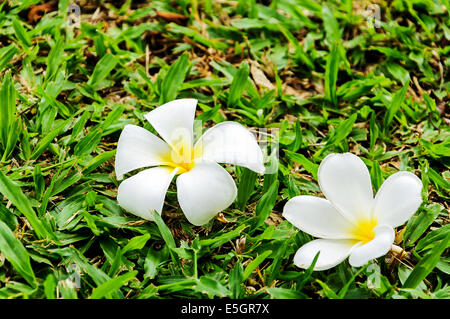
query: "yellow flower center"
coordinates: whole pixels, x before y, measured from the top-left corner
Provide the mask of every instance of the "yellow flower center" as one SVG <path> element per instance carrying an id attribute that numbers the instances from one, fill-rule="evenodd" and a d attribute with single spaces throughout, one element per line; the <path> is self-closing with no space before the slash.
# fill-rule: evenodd
<path id="1" fill-rule="evenodd" d="M 199 150 L 196 148 L 192 147 L 190 143 L 187 143 L 183 141 L 172 146 L 172 150 L 167 154 L 163 155 L 163 162 L 168 166 L 174 168 L 178 168 L 178 174 L 189 172 L 195 165 L 195 159 L 200 157 Z"/>
<path id="2" fill-rule="evenodd" d="M 367 219 L 363 219 L 359 220 L 351 231 L 352 236 L 356 239 L 363 242 L 363 243 L 367 243 L 374 239 L 375 237 L 375 233 L 373 229 L 377 226 L 378 222 L 375 218 L 365 218 Z"/>

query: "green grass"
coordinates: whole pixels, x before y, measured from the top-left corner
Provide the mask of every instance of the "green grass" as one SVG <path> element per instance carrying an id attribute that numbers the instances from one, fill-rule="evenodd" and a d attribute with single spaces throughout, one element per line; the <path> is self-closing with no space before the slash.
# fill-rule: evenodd
<path id="1" fill-rule="evenodd" d="M 106 1 L 99 5 L 90 0 L 82 7 L 81 28 L 70 28 L 66 12 L 69 1 L 60 1 L 57 10 L 46 13 L 37 23 L 27 22 L 30 6 L 40 1 L 1 1 L 0 6 L 0 282 L 0 298 L 384 298 L 450 298 L 449 276 L 449 164 L 450 150 L 449 123 L 450 5 L 448 0 L 409 0 L 377 1 L 381 15 L 380 28 L 374 28 L 363 13 L 369 2 L 348 0 L 322 1 L 305 0 L 243 1 L 182 0 L 174 1 Z M 277 173 L 260 176 L 240 167 L 227 167 L 239 188 L 236 202 L 204 228 L 190 225 L 179 208 L 173 183 L 167 195 L 163 215 L 154 222 L 143 221 L 119 208 L 116 199 L 118 182 L 114 174 L 114 157 L 117 140 L 124 125 L 130 123 L 152 129 L 142 116 L 164 102 L 188 96 L 199 100 L 197 118 L 203 120 L 205 128 L 225 120 L 237 121 L 252 129 L 279 128 L 280 156 Z M 424 203 L 408 223 L 398 228 L 396 242 L 409 253 L 402 261 L 389 254 L 361 268 L 352 268 L 347 261 L 328 271 L 314 272 L 294 267 L 292 259 L 297 249 L 312 238 L 283 219 L 280 212 L 288 199 L 300 194 L 321 195 L 316 174 L 321 160 L 329 153 L 348 151 L 361 156 L 369 168 L 375 190 L 394 172 L 407 169 L 422 178 Z M 176 13 L 186 18 L 168 19 L 162 13 Z M 80 273 L 79 288 L 72 284 Z"/>

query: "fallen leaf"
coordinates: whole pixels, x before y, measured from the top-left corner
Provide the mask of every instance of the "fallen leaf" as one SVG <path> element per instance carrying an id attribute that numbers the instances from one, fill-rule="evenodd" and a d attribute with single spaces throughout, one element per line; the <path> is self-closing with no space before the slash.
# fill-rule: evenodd
<path id="1" fill-rule="evenodd" d="M 188 17 L 176 13 L 168 12 L 163 12 L 155 10 L 157 16 L 167 21 L 176 23 L 181 25 L 182 24 L 188 20 Z"/>
<path id="2" fill-rule="evenodd" d="M 271 90 L 275 89 L 274 85 L 270 82 L 264 73 L 259 66 L 255 61 L 251 61 L 251 66 L 250 70 L 252 77 L 256 84 L 263 86 Z"/>
<path id="3" fill-rule="evenodd" d="M 31 23 L 35 23 L 39 21 L 44 15 L 44 14 L 52 11 L 56 11 L 57 7 L 57 2 L 55 1 L 51 1 L 40 5 L 32 5 L 28 14 L 28 22 Z"/>
<path id="4" fill-rule="evenodd" d="M 293 95 L 300 98 L 305 99 L 306 99 L 312 96 L 313 94 L 312 92 L 308 91 L 300 91 L 295 89 L 290 86 L 286 85 L 284 85 L 282 86 L 283 90 L 283 93 L 287 95 Z"/>

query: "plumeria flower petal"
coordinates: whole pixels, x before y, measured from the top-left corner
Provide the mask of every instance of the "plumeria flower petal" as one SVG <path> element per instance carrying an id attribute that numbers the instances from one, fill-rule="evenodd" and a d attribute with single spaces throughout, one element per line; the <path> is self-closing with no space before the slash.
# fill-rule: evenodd
<path id="1" fill-rule="evenodd" d="M 422 186 L 421 180 L 416 176 L 408 172 L 397 172 L 387 178 L 380 188 L 375 198 L 373 213 L 379 218 L 379 222 L 383 224 L 389 225 L 394 228 L 403 224 L 412 217 L 412 216 L 421 204 L 422 200 L 421 194 Z"/>
<path id="2" fill-rule="evenodd" d="M 232 204 L 237 194 L 237 188 L 232 178 L 228 172 L 218 164 L 213 162 L 209 163 L 203 162 L 194 166 L 190 171 L 180 175 L 177 179 L 177 187 L 178 199 L 180 206 L 188 220 L 193 224 L 198 226 L 206 223 L 219 212 L 225 209 Z"/>
<path id="3" fill-rule="evenodd" d="M 325 199 L 317 197 L 303 195 L 305 196 L 298 196 L 293 198 L 285 205 L 283 215 L 289 222 L 301 230 L 316 237 L 322 238 L 341 239 L 348 238 L 348 230 L 352 227 L 352 223 L 345 219 L 329 201 Z"/>
<path id="4" fill-rule="evenodd" d="M 384 225 L 378 225 L 373 230 L 374 234 L 374 238 L 370 241 L 364 244 L 358 246 L 353 249 L 350 255 L 349 260 L 350 264 L 355 267 L 359 267 L 365 265 L 371 260 L 382 256 L 386 254 L 390 249 L 395 238 L 395 233 L 392 227 Z"/>
<path id="5" fill-rule="evenodd" d="M 145 117 L 162 138 L 172 147 L 176 147 L 183 142 L 193 144 L 193 127 L 197 100 L 193 99 L 179 99 L 167 103 L 146 114 Z"/>
<path id="6" fill-rule="evenodd" d="M 118 141 L 115 163 L 116 176 L 120 180 L 124 175 L 137 169 L 148 168 L 121 182 L 118 191 L 118 203 L 124 209 L 144 219 L 152 220 L 150 211 L 155 210 L 161 215 L 166 192 L 171 182 L 176 175 L 177 193 L 179 204 L 187 219 L 194 225 L 203 225 L 210 221 L 216 214 L 230 206 L 238 194 L 232 176 L 217 163 L 227 163 L 246 167 L 258 173 L 264 173 L 263 155 L 254 136 L 243 125 L 232 122 L 224 122 L 210 129 L 194 144 L 193 128 L 197 99 L 180 99 L 164 104 L 144 116 L 163 139 L 142 128 L 134 125 L 126 125 Z"/>
<path id="7" fill-rule="evenodd" d="M 163 167 L 154 167 L 143 171 L 123 181 L 119 186 L 117 199 L 120 206 L 127 210 L 144 219 L 151 219 L 149 206 L 160 214 L 161 214 L 164 201 L 165 195 L 170 184 L 178 169 Z"/>
<path id="8" fill-rule="evenodd" d="M 421 194 L 422 184 L 419 178 L 413 174 L 405 171 L 396 173 L 390 176 L 382 185 L 374 198 L 368 169 L 360 158 L 350 153 L 328 155 L 319 166 L 318 175 L 319 185 L 326 199 L 312 196 L 297 196 L 289 200 L 284 207 L 283 216 L 296 227 L 313 236 L 321 238 L 307 243 L 298 250 L 294 258 L 294 264 L 302 268 L 309 268 L 316 254 L 320 253 L 313 270 L 324 270 L 334 267 L 348 257 L 351 265 L 358 268 L 371 260 L 385 255 L 391 249 L 395 236 L 394 228 L 403 224 L 415 213 L 422 201 Z"/>
<path id="9" fill-rule="evenodd" d="M 258 144 L 254 143 L 255 138 L 251 132 L 241 125 L 235 122 L 222 122 L 206 131 L 196 144 L 196 148 L 200 149 L 205 159 L 219 163 L 224 163 L 236 165 L 248 168 L 259 173 L 264 173 L 263 156 Z"/>
<path id="10" fill-rule="evenodd" d="M 318 174 L 318 181 L 321 189 L 326 198 L 349 220 L 357 220 L 367 216 L 370 211 L 373 199 L 373 195 L 369 171 L 363 161 L 356 156 L 350 153 L 343 154 L 331 154 L 324 158 L 319 167 Z"/>
<path id="11" fill-rule="evenodd" d="M 162 165 L 166 162 L 163 155 L 170 153 L 171 149 L 170 146 L 161 139 L 143 128 L 135 125 L 128 124 L 124 128 L 119 138 L 118 146 L 116 152 L 115 169 L 115 173 L 119 181 L 123 179 L 123 175 L 134 170 L 141 168 L 153 166 Z"/>
<path id="12" fill-rule="evenodd" d="M 346 259 L 354 248 L 355 244 L 354 240 L 342 240 L 320 239 L 313 240 L 302 246 L 296 253 L 294 257 L 294 264 L 299 267 L 307 269 L 311 265 L 317 253 L 320 252 L 317 262 L 314 266 L 314 270 L 325 270 L 334 267 Z"/>

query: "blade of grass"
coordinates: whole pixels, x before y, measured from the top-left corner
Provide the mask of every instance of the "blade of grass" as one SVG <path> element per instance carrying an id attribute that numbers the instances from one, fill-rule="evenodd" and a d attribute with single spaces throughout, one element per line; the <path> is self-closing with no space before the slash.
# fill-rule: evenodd
<path id="1" fill-rule="evenodd" d="M 166 74 L 162 83 L 160 99 L 159 103 L 163 104 L 173 100 L 177 97 L 180 88 L 185 79 L 188 74 L 190 68 L 189 55 L 186 53 L 180 56 L 170 67 Z"/>
<path id="2" fill-rule="evenodd" d="M 392 101 L 386 113 L 384 120 L 384 126 L 385 134 L 387 134 L 390 125 L 394 117 L 399 110 L 401 106 L 402 103 L 404 102 L 409 85 L 409 81 L 407 81 L 405 85 L 398 91 L 395 94 L 392 99 Z"/>
<path id="3" fill-rule="evenodd" d="M 105 282 L 93 289 L 90 299 L 100 299 L 105 297 L 110 298 L 110 294 L 117 291 L 131 280 L 135 278 L 138 273 L 139 272 L 135 270 L 116 277 Z"/>
<path id="4" fill-rule="evenodd" d="M 15 184 L 5 175 L 0 170 L 0 191 L 8 200 L 12 202 L 17 208 L 27 219 L 39 238 L 43 239 L 47 237 L 53 238 L 53 235 L 47 231 L 42 223 L 38 218 L 33 208 L 29 199 L 22 191 L 20 187 Z"/>
<path id="5" fill-rule="evenodd" d="M 32 153 L 30 157 L 31 160 L 34 160 L 38 158 L 45 150 L 53 140 L 54 138 L 58 136 L 63 129 L 72 119 L 70 118 L 63 122 L 54 129 L 49 133 L 37 144 Z"/>
<path id="6" fill-rule="evenodd" d="M 3 148 L 6 149 L 8 138 L 10 132 L 9 128 L 13 125 L 14 116 L 16 109 L 15 101 L 16 91 L 11 77 L 11 73 L 9 72 L 5 75 L 0 91 L 0 134 L 0 140 L 3 144 Z"/>
<path id="7" fill-rule="evenodd" d="M 244 62 L 239 66 L 238 70 L 233 78 L 230 89 L 227 101 L 227 106 L 236 106 L 238 103 L 240 98 L 244 91 L 250 73 L 250 69 L 248 63 Z"/>
<path id="8" fill-rule="evenodd" d="M 419 262 L 414 268 L 412 272 L 411 272 L 403 286 L 403 288 L 416 288 L 420 283 L 424 279 L 431 273 L 436 266 L 440 260 L 441 254 L 448 248 L 450 241 L 450 234 L 449 234 L 438 243 L 436 243 L 435 247 L 428 252 Z"/>
<path id="9" fill-rule="evenodd" d="M 0 250 L 7 259 L 18 273 L 32 286 L 36 286 L 36 280 L 35 275 L 30 262 L 30 257 L 27 251 L 24 247 L 20 240 L 17 239 L 14 234 L 7 225 L 0 220 Z"/>
<path id="10" fill-rule="evenodd" d="M 338 45 L 335 43 L 332 47 L 327 59 L 325 74 L 325 96 L 328 101 L 330 101 L 335 107 L 337 104 L 336 85 L 340 59 L 340 54 L 338 49 Z"/>
<path id="11" fill-rule="evenodd" d="M 248 264 L 244 271 L 242 280 L 245 281 L 251 274 L 267 257 L 272 254 L 272 251 L 270 250 L 266 251 L 263 252 L 263 253 L 259 255 L 253 260 Z"/>
<path id="12" fill-rule="evenodd" d="M 113 70 L 117 63 L 115 56 L 110 53 L 107 53 L 99 60 L 94 69 L 94 70 L 87 83 L 90 86 L 95 89 L 104 78 Z"/>
<path id="13" fill-rule="evenodd" d="M 277 180 L 272 183 L 268 190 L 263 195 L 256 206 L 255 211 L 255 215 L 257 219 L 256 224 L 253 229 L 255 229 L 264 224 L 265 220 L 269 217 L 270 213 L 275 205 L 278 195 L 279 181 Z"/>
<path id="14" fill-rule="evenodd" d="M 245 207 L 254 189 L 257 177 L 257 173 L 256 173 L 249 169 L 243 167 L 239 182 L 238 191 L 237 195 L 236 202 L 237 207 L 241 210 L 245 210 Z"/>

